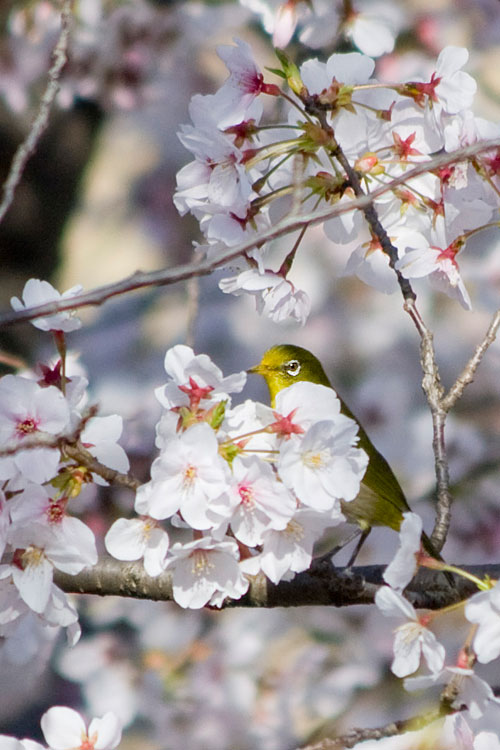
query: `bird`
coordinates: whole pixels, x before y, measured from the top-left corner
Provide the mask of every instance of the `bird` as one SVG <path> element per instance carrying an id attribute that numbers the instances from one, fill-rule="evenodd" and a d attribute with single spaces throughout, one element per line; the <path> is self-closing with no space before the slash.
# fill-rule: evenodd
<path id="1" fill-rule="evenodd" d="M 348 565 L 352 565 L 362 545 L 373 526 L 386 526 L 399 532 L 403 518 L 403 514 L 411 510 L 399 482 L 387 461 L 373 444 L 363 427 L 343 400 L 337 394 L 341 405 L 341 413 L 355 421 L 358 427 L 359 446 L 367 453 L 369 460 L 359 493 L 354 500 L 347 502 L 341 501 L 342 511 L 348 522 L 357 524 L 359 528 L 360 538 Z M 288 344 L 275 345 L 265 352 L 259 364 L 246 371 L 263 376 L 268 386 L 272 407 L 274 407 L 277 394 L 283 389 L 297 382 L 305 381 L 333 388 L 319 360 L 308 349 Z M 422 545 L 428 554 L 438 560 L 443 560 L 433 546 L 428 536 L 422 532 Z"/>

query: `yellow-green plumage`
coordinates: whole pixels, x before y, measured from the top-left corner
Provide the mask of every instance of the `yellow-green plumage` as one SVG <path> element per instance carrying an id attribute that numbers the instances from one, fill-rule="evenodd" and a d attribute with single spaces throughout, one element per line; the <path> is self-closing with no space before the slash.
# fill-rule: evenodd
<path id="1" fill-rule="evenodd" d="M 399 483 L 388 463 L 375 447 L 358 421 L 341 398 L 341 413 L 356 421 L 359 429 L 359 446 L 369 455 L 369 463 L 358 495 L 352 502 L 342 502 L 342 511 L 348 520 L 358 524 L 365 533 L 374 525 L 386 526 L 399 531 L 404 513 L 410 509 Z M 300 381 L 306 381 L 323 385 L 332 388 L 327 376 L 319 360 L 306 349 L 292 345 L 279 345 L 267 350 L 259 364 L 248 371 L 263 375 L 269 388 L 272 407 L 280 390 Z M 440 557 L 432 549 L 429 539 L 423 534 L 422 539 L 424 546 L 428 553 L 435 557 Z"/>

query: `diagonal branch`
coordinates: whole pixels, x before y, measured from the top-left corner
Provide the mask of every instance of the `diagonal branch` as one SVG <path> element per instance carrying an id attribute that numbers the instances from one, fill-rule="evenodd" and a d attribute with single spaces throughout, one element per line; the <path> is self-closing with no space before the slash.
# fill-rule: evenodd
<path id="1" fill-rule="evenodd" d="M 71 310 L 90 305 L 97 306 L 116 296 L 136 290 L 169 285 L 192 278 L 208 275 L 217 269 L 249 251 L 256 246 L 301 229 L 306 225 L 314 225 L 357 209 L 363 210 L 384 194 L 432 169 L 437 169 L 476 156 L 480 153 L 500 147 L 500 138 L 464 148 L 451 154 L 443 155 L 422 163 L 395 179 L 391 183 L 342 205 L 338 205 L 299 216 L 295 215 L 286 217 L 271 228 L 234 247 L 203 261 L 146 273 L 139 271 L 120 281 L 102 286 L 81 294 L 17 312 L 7 311 L 0 315 L 0 327 L 30 320 L 65 310 Z"/>
<path id="2" fill-rule="evenodd" d="M 17 149 L 12 162 L 9 173 L 3 187 L 3 195 L 0 205 L 0 224 L 13 202 L 15 191 L 20 181 L 26 165 L 48 124 L 50 112 L 56 96 L 59 90 L 59 81 L 62 70 L 67 61 L 67 52 L 70 29 L 70 23 L 72 12 L 73 0 L 64 0 L 61 12 L 61 31 L 53 53 L 53 62 L 48 73 L 48 82 L 44 93 L 41 99 L 38 111 L 34 119 L 27 136 Z"/>
<path id="3" fill-rule="evenodd" d="M 497 310 L 490 324 L 482 342 L 477 347 L 474 354 L 469 361 L 462 372 L 441 402 L 443 408 L 448 411 L 454 406 L 457 400 L 461 397 L 466 386 L 473 382 L 474 376 L 479 365 L 484 355 L 491 344 L 495 341 L 497 332 L 500 325 L 500 310 Z"/>

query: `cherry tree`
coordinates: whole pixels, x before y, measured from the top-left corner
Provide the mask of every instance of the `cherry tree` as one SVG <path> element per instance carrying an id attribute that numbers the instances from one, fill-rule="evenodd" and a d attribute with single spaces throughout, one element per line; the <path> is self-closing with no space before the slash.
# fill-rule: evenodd
<path id="1" fill-rule="evenodd" d="M 500 655 L 497 460 L 498 231 L 500 127 L 483 100 L 480 43 L 470 38 L 470 51 L 442 32 L 453 12 L 422 15 L 390 2 L 255 2 L 160 7 L 137 0 L 121 4 L 43 2 L 9 12 L 4 33 L 9 69 L 0 87 L 6 110 L 29 123 L 10 164 L 0 204 L 0 223 L 16 212 L 30 161 L 39 151 L 52 118 L 83 100 L 95 101 L 110 122 L 132 123 L 146 141 L 146 123 L 176 166 L 175 185 L 168 196 L 168 211 L 177 210 L 181 248 L 149 270 L 124 271 L 90 287 L 70 275 L 38 279 L 27 270 L 0 312 L 0 329 L 21 337 L 31 324 L 38 336 L 21 357 L 9 344 L 1 351 L 0 404 L 0 655 L 9 707 L 35 727 L 29 740 L 7 725 L 0 747 L 115 748 L 126 734 L 161 748 L 411 748 L 427 746 L 472 749 L 500 747 L 500 699 L 494 668 Z M 360 423 L 343 412 L 336 390 L 307 381 L 280 390 L 272 407 L 247 374 L 268 346 L 285 340 L 314 349 L 351 394 L 355 412 L 400 477 L 413 510 L 405 512 L 399 530 L 374 531 L 354 565 L 347 564 L 349 505 L 358 497 L 370 458 L 360 442 Z M 145 192 L 140 232 L 161 247 L 175 242 L 160 209 L 166 185 L 157 174 Z M 137 290 L 147 301 L 174 300 L 157 318 L 155 348 L 145 345 L 148 311 L 135 304 Z M 106 330 L 105 310 L 119 310 L 133 321 L 134 355 L 120 341 L 118 323 Z M 218 71 L 207 94 L 200 59 L 191 53 L 195 41 Z M 177 100 L 187 105 L 173 128 L 171 110 Z M 101 321 L 86 318 L 88 307 L 102 306 Z M 121 368 L 112 362 L 117 345 L 126 352 Z M 86 265 L 100 278 L 99 252 Z M 459 19 L 466 29 L 472 12 L 465 3 Z M 115 169 L 134 160 L 122 148 Z M 16 687 L 22 673 L 34 696 Z"/>

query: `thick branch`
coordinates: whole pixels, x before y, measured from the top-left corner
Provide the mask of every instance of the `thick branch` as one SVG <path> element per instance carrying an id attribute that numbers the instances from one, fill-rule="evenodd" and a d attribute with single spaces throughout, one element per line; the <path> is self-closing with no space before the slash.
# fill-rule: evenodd
<path id="1" fill-rule="evenodd" d="M 12 203 L 16 189 L 20 181 L 28 160 L 35 150 L 40 139 L 48 124 L 51 107 L 59 90 L 59 81 L 62 70 L 67 61 L 67 51 L 73 0 L 64 0 L 61 12 L 61 31 L 53 53 L 54 60 L 48 74 L 48 82 L 44 93 L 41 99 L 38 111 L 34 119 L 27 136 L 17 149 L 12 162 L 8 176 L 3 187 L 3 196 L 0 205 L 0 222 L 2 221 Z"/>
<path id="2" fill-rule="evenodd" d="M 343 568 L 336 568 L 323 559 L 312 565 L 310 570 L 300 573 L 291 581 L 282 581 L 276 586 L 262 576 L 255 577 L 247 594 L 238 600 L 227 600 L 224 607 L 289 607 L 318 605 L 342 607 L 357 604 L 372 604 L 378 587 L 383 583 L 382 575 L 386 566 L 381 565 L 356 567 L 349 571 Z M 168 571 L 154 578 L 147 575 L 141 562 L 123 562 L 110 558 L 101 558 L 97 565 L 73 576 L 58 571 L 54 571 L 54 582 L 67 593 L 93 594 L 165 601 L 172 600 L 172 578 Z M 442 573 L 426 570 L 411 583 L 406 592 L 410 601 L 418 608 L 436 609 L 466 598 L 477 591 L 472 583 L 456 576 L 456 588 L 451 588 Z M 467 566 L 468 570 L 480 577 L 486 575 L 495 578 L 500 576 L 500 565 Z"/>
<path id="3" fill-rule="evenodd" d="M 90 305 L 97 306 L 116 296 L 136 290 L 159 286 L 165 286 L 189 279 L 210 274 L 218 268 L 255 247 L 276 238 L 301 229 L 306 224 L 313 225 L 356 209 L 364 209 L 388 191 L 432 169 L 436 169 L 477 155 L 485 151 L 500 147 L 500 138 L 462 149 L 452 154 L 447 154 L 420 164 L 411 170 L 371 193 L 345 203 L 299 216 L 294 215 L 285 218 L 272 228 L 253 237 L 247 241 L 200 263 L 195 263 L 146 273 L 138 271 L 126 278 L 118 282 L 101 286 L 82 294 L 17 312 L 7 311 L 0 315 L 0 326 L 6 326 L 65 310 L 71 310 Z"/>

